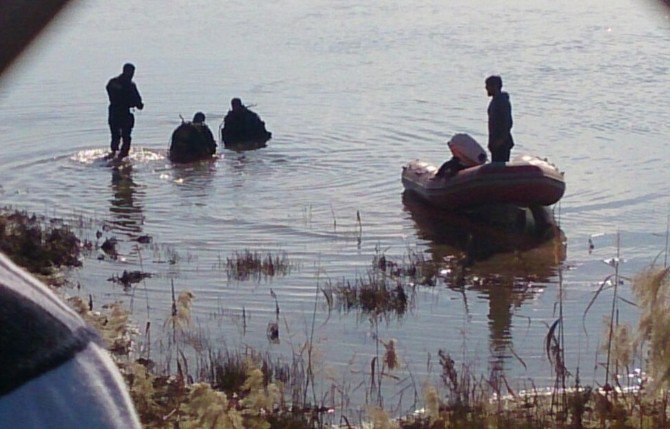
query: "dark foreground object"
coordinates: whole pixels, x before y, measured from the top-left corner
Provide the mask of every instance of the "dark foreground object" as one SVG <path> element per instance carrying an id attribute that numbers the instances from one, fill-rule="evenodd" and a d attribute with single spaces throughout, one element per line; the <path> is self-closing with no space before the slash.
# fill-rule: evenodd
<path id="1" fill-rule="evenodd" d="M 110 428 L 140 428 L 139 422 L 121 375 L 102 344 L 98 334 L 44 285 L 0 253 L 0 368 L 0 427 L 38 427 L 61 428 L 81 427 Z"/>

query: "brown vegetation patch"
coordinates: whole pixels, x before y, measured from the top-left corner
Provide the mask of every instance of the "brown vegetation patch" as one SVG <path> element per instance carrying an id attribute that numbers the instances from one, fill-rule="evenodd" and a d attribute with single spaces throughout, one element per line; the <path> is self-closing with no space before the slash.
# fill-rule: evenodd
<path id="1" fill-rule="evenodd" d="M 252 279 L 259 280 L 263 277 L 284 276 L 290 272 L 291 265 L 284 251 L 274 255 L 269 252 L 266 254 L 259 252 L 252 252 L 248 249 L 241 252 L 234 252 L 233 256 L 226 259 L 225 267 L 228 278 L 242 281 Z"/>
<path id="2" fill-rule="evenodd" d="M 340 281 L 334 284 L 329 281 L 323 291 L 329 303 L 333 303 L 333 295 L 335 305 L 339 310 L 349 311 L 355 309 L 359 309 L 368 314 L 379 315 L 392 313 L 401 316 L 405 313 L 408 307 L 408 297 L 402 284 L 388 278 L 370 273 L 367 278 L 360 278 L 353 283 L 347 280 Z"/>
<path id="3" fill-rule="evenodd" d="M 34 273 L 45 275 L 53 274 L 55 268 L 63 266 L 81 266 L 79 259 L 81 243 L 69 227 L 57 219 L 49 221 L 45 218 L 27 214 L 26 212 L 5 208 L 0 210 L 0 250 L 19 265 Z"/>

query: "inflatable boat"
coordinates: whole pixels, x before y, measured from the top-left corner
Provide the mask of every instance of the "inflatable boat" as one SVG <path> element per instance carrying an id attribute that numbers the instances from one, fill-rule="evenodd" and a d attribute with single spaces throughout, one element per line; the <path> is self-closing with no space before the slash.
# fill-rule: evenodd
<path id="1" fill-rule="evenodd" d="M 437 167 L 428 163 L 417 160 L 412 161 L 402 168 L 402 181 L 405 189 L 416 194 L 424 200 L 434 205 L 451 210 L 458 210 L 482 205 L 511 204 L 526 207 L 549 206 L 559 201 L 565 192 L 564 174 L 557 167 L 547 161 L 534 156 L 524 155 L 515 158 L 506 163 L 489 163 L 466 168 L 449 177 L 436 177 Z"/>

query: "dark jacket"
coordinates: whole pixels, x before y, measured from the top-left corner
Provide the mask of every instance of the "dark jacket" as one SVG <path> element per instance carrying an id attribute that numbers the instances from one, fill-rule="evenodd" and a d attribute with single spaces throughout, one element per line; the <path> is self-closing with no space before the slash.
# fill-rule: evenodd
<path id="1" fill-rule="evenodd" d="M 132 80 L 126 78 L 122 75 L 117 76 L 117 77 L 110 79 L 106 87 L 110 102 L 109 111 L 110 116 L 121 115 L 129 115 L 130 113 L 129 109 L 133 107 L 143 108 L 143 105 L 141 97 L 135 84 Z"/>
<path id="2" fill-rule="evenodd" d="M 255 140 L 266 141 L 271 137 L 271 133 L 266 130 L 265 124 L 261 119 L 258 114 L 244 107 L 237 110 L 230 110 L 224 118 L 224 126 L 222 130 L 222 139 L 225 144 L 232 144 Z"/>
<path id="3" fill-rule="evenodd" d="M 488 124 L 489 138 L 488 143 L 489 149 L 492 149 L 492 144 L 497 141 L 502 139 L 504 142 L 503 146 L 511 148 L 514 144 L 511 134 L 511 130 L 513 125 L 511 103 L 510 105 L 509 94 L 504 91 L 492 97 L 488 109 Z"/>
<path id="4" fill-rule="evenodd" d="M 215 154 L 217 145 L 209 127 L 203 123 L 184 122 L 172 134 L 169 157 L 173 162 L 191 162 L 208 158 Z"/>
<path id="5" fill-rule="evenodd" d="M 442 164 L 436 173 L 435 176 L 439 178 L 444 177 L 450 177 L 454 176 L 461 170 L 468 168 L 462 164 L 459 158 L 454 155 L 451 159 Z"/>

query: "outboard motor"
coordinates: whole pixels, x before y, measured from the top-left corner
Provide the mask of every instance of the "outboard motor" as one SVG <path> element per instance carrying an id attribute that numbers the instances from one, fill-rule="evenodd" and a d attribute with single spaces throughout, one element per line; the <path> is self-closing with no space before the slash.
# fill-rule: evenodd
<path id="1" fill-rule="evenodd" d="M 469 134 L 459 133 L 460 134 L 455 134 L 447 144 L 453 155 L 458 158 L 463 166 L 468 167 L 484 164 L 487 160 L 487 154 L 484 148 L 473 138 Z"/>

